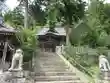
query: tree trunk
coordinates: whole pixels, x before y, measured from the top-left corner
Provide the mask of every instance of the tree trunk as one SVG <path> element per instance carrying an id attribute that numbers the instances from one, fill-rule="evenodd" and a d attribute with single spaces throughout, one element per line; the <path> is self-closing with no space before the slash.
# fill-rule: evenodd
<path id="1" fill-rule="evenodd" d="M 69 26 L 69 24 L 66 28 L 66 45 L 69 45 L 70 43 L 70 39 L 69 36 L 70 38 L 71 28 Z"/>
<path id="2" fill-rule="evenodd" d="M 6 56 L 8 44 L 8 41 L 6 41 L 4 47 L 2 59 L 2 66 L 6 65 L 5 64 Z M 2 68 L 4 69 L 3 66 Z"/>
<path id="3" fill-rule="evenodd" d="M 25 16 L 24 21 L 24 28 L 28 28 L 28 0 L 24 0 L 25 11 L 25 15 L 24 18 Z"/>

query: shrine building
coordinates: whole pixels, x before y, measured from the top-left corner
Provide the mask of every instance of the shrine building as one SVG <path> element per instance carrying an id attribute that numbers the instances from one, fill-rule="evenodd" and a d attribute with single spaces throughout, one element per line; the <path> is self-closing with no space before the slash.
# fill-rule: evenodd
<path id="1" fill-rule="evenodd" d="M 50 52 L 55 52 L 56 46 L 61 46 L 62 44 L 65 45 L 66 41 L 66 32 L 64 28 L 65 27 L 57 27 L 57 25 L 54 29 L 54 32 L 52 31 L 47 27 L 45 27 L 41 28 L 41 29 L 38 33 L 37 35 L 38 37 L 39 46 L 41 50 L 41 51 Z"/>

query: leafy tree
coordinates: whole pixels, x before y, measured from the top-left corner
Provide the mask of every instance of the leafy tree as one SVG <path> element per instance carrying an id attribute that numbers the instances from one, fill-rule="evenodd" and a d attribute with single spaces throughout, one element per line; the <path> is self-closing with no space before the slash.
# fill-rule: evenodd
<path id="1" fill-rule="evenodd" d="M 28 28 L 29 27 L 28 24 L 28 19 L 29 21 L 28 16 L 28 0 L 22 0 L 24 1 L 25 13 L 24 24 L 24 28 Z"/>
<path id="2" fill-rule="evenodd" d="M 55 32 L 55 28 L 54 30 L 57 20 L 57 18 L 58 12 L 56 8 L 57 4 L 55 2 L 51 2 L 51 6 L 50 4 L 47 8 L 48 13 L 47 11 L 48 16 L 47 14 L 48 18 L 47 16 L 48 21 L 47 19 L 49 25 L 50 31 Z"/>
<path id="3" fill-rule="evenodd" d="M 24 19 L 23 21 L 24 17 L 22 13 L 21 8 L 20 10 L 18 6 L 17 8 L 16 8 L 12 11 L 7 12 L 4 16 L 4 18 L 5 22 L 9 23 L 12 27 L 16 28 L 20 28 L 24 26 L 23 25 Z"/>
<path id="4" fill-rule="evenodd" d="M 108 3 L 104 4 L 104 2 L 99 0 L 92 0 L 90 5 L 88 9 L 88 16 L 87 17 L 89 25 L 97 31 L 99 32 L 99 35 L 101 31 L 105 30 L 107 34 L 110 34 L 109 31 L 110 33 L 110 27 L 109 29 L 110 25 L 109 23 L 110 19 L 110 15 L 109 17 L 110 11 L 109 13 L 110 4 Z"/>
<path id="5" fill-rule="evenodd" d="M 45 11 L 41 9 L 41 5 L 40 2 L 36 1 L 34 3 L 29 5 L 29 14 L 32 16 L 36 23 L 41 24 L 39 25 L 44 25 L 46 22 L 46 17 L 45 19 L 46 15 L 46 12 Z"/>
<path id="6" fill-rule="evenodd" d="M 84 2 L 81 0 L 76 0 L 78 1 L 72 0 L 60 0 L 59 2 L 58 9 L 62 18 L 63 18 L 63 22 L 64 22 L 66 26 L 65 30 L 66 28 L 67 37 L 66 41 L 68 46 L 69 41 L 69 36 L 71 32 L 71 30 L 70 30 L 73 26 L 75 22 L 78 22 L 78 20 L 83 18 L 84 17 L 85 9 L 85 2 Z"/>
<path id="7" fill-rule="evenodd" d="M 68 39 L 67 43 L 69 40 L 69 35 L 70 31 L 69 30 L 74 24 L 74 22 L 76 22 L 80 19 L 84 17 L 85 7 L 85 2 L 84 2 L 81 0 L 76 0 L 78 1 L 72 0 L 49 0 L 51 1 L 46 0 L 42 0 L 38 1 L 40 0 L 35 0 L 34 3 L 29 7 L 32 9 L 30 9 L 33 16 L 37 18 L 36 19 L 40 20 L 38 19 L 41 18 L 41 14 L 42 16 L 42 18 L 45 19 L 44 16 L 48 18 L 47 19 L 47 20 L 50 26 L 54 27 L 55 26 L 55 22 L 59 21 L 63 21 L 66 26 L 67 36 L 67 41 Z M 45 7 L 44 11 L 47 13 L 47 16 L 44 15 L 46 14 L 43 14 L 42 9 L 40 8 Z"/>
<path id="8" fill-rule="evenodd" d="M 104 4 L 104 2 L 99 0 L 91 0 L 91 2 L 89 6 L 87 12 L 86 10 L 87 14 L 86 16 L 87 22 L 86 23 L 90 26 L 88 27 L 92 27 L 91 28 L 94 32 L 98 34 L 97 36 L 99 36 L 95 39 L 97 44 L 97 45 L 104 46 L 106 45 L 106 39 L 108 38 L 106 38 L 110 33 L 110 23 L 109 25 L 110 19 L 110 15 L 109 17 L 110 11 L 109 13 L 110 4 L 108 3 Z M 104 35 L 106 36 L 102 36 L 102 34 Z"/>
<path id="9" fill-rule="evenodd" d="M 35 55 L 37 48 L 36 34 L 35 36 L 36 32 L 37 29 L 34 27 L 33 31 L 32 29 L 22 28 L 18 34 L 17 35 L 18 38 L 20 43 L 21 43 L 20 48 L 22 48 L 24 52 L 24 62 L 28 62 L 28 61 L 32 60 L 33 54 L 34 52 L 34 56 Z"/>
<path id="10" fill-rule="evenodd" d="M 29 20 L 28 15 L 28 3 L 29 5 L 28 0 L 17 0 L 21 3 L 19 5 L 24 7 L 24 11 L 25 9 L 24 14 L 24 28 L 28 28 L 29 26 L 28 25 L 28 20 L 29 22 L 28 18 Z"/>

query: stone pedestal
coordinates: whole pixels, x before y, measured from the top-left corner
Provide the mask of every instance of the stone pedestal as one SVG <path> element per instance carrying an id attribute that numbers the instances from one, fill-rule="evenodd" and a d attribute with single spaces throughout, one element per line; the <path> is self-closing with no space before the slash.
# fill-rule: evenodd
<path id="1" fill-rule="evenodd" d="M 17 79 L 19 78 L 15 78 L 11 80 L 6 83 L 25 83 L 25 78 L 21 78 Z"/>
<path id="2" fill-rule="evenodd" d="M 110 71 L 103 71 L 101 72 L 100 73 L 100 79 L 99 77 L 100 81 L 99 83 L 102 83 L 103 80 L 103 83 L 110 83 Z"/>
<path id="3" fill-rule="evenodd" d="M 23 78 L 23 71 L 19 71 L 13 70 L 14 71 L 10 71 L 10 72 L 13 77 L 19 78 Z"/>
<path id="4" fill-rule="evenodd" d="M 4 74 L 0 74 L 0 83 L 8 83 L 5 81 L 5 77 Z"/>
<path id="5" fill-rule="evenodd" d="M 6 71 L 8 72 L 4 72 L 3 74 L 0 74 L 0 83 L 25 83 L 25 78 L 23 78 L 23 71 Z"/>

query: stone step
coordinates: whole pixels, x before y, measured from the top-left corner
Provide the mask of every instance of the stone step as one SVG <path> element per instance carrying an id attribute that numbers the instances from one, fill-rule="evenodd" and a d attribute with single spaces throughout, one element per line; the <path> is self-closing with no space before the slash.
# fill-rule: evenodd
<path id="1" fill-rule="evenodd" d="M 65 62 L 61 60 L 51 60 L 53 59 L 49 60 L 45 59 L 40 60 L 40 58 L 38 62 L 42 62 L 49 63 L 54 62 L 58 63 L 56 62 L 63 63 Z"/>
<path id="2" fill-rule="evenodd" d="M 60 57 L 57 55 L 40 55 L 42 56 L 37 56 L 40 57 Z"/>
<path id="3" fill-rule="evenodd" d="M 60 59 L 60 57 L 58 56 L 40 56 L 37 58 L 44 58 L 48 59 L 52 58 L 56 58 Z"/>
<path id="4" fill-rule="evenodd" d="M 58 58 L 58 55 L 54 54 L 42 54 L 38 56 L 40 57 L 47 56 L 51 56 L 49 57 L 53 56 L 57 56 Z"/>
<path id="5" fill-rule="evenodd" d="M 53 53 L 43 52 L 39 54 L 43 56 L 44 55 L 51 55 L 49 56 L 54 55 L 56 56 L 56 53 Z"/>
<path id="6" fill-rule="evenodd" d="M 72 76 L 36 76 L 35 79 L 37 81 L 65 81 L 72 80 L 76 81 L 76 80 L 80 81 L 80 78 L 75 76 L 76 77 Z"/>
<path id="7" fill-rule="evenodd" d="M 63 60 L 59 58 L 61 57 L 38 57 L 38 59 L 45 59 L 52 60 L 50 59 L 56 60 L 54 59 Z"/>
<path id="8" fill-rule="evenodd" d="M 70 75 L 75 76 L 76 74 L 77 73 L 65 72 L 38 72 L 40 73 L 35 73 L 36 76 L 46 76 L 44 75 L 49 76 L 57 76 L 55 75 L 62 76 L 62 75 L 66 76 Z"/>
<path id="9" fill-rule="evenodd" d="M 68 70 L 69 70 L 69 68 L 63 67 L 37 67 L 36 69 L 40 70 L 44 69 L 42 70 L 49 70 L 47 71 L 56 70 L 65 70 L 63 69 Z"/>
<path id="10" fill-rule="evenodd" d="M 57 58 L 39 58 L 39 60 L 44 61 L 63 61 L 61 59 Z"/>
<path id="11" fill-rule="evenodd" d="M 55 68 L 60 67 L 64 68 L 68 66 L 64 65 L 58 64 L 55 65 L 51 64 L 46 65 L 44 64 L 40 64 L 39 67 L 44 68 L 42 67 L 46 68 L 44 67 L 50 67 L 51 69 L 51 67 Z"/>
<path id="12" fill-rule="evenodd" d="M 36 71 L 40 72 L 49 72 L 47 71 L 51 72 L 55 72 L 53 71 L 58 72 L 65 72 L 70 71 L 68 69 L 66 70 L 67 69 L 61 70 L 48 70 L 43 69 L 39 70 Z"/>
<path id="13" fill-rule="evenodd" d="M 37 57 L 36 62 L 37 60 L 35 74 L 33 74 L 35 82 L 36 83 L 88 83 L 86 82 L 81 82 L 80 78 L 76 75 L 76 73 L 71 72 L 69 69 L 69 68 L 59 56 L 54 53 L 53 53 L 43 52 L 45 53 L 41 53 L 40 56 Z"/>
<path id="14" fill-rule="evenodd" d="M 60 64 L 56 63 L 50 63 L 48 64 L 44 63 L 40 63 L 41 66 L 45 66 L 43 65 L 49 66 L 53 65 L 58 66 L 62 66 L 60 67 L 66 66 L 66 64 L 62 64 L 58 63 Z"/>
<path id="15" fill-rule="evenodd" d="M 47 61 L 40 60 L 39 63 L 63 63 L 64 65 L 64 61 L 52 61 L 54 60 L 50 61 L 49 60 Z"/>
<path id="16" fill-rule="evenodd" d="M 35 68 L 57 68 L 55 69 L 60 68 L 70 68 L 66 65 L 64 66 L 56 65 L 40 65 Z"/>
<path id="17" fill-rule="evenodd" d="M 59 63 L 57 62 L 64 63 L 64 61 L 60 60 L 49 60 L 43 61 L 45 60 L 39 60 L 39 62 L 51 63 L 52 62 Z"/>
<path id="18" fill-rule="evenodd" d="M 37 58 L 42 59 L 52 59 L 57 58 L 59 61 L 60 57 L 58 56 L 41 56 Z"/>
<path id="19" fill-rule="evenodd" d="M 56 63 L 64 63 L 64 61 L 60 60 L 40 60 L 37 62 L 48 63 L 53 63 L 51 62 Z"/>
<path id="20" fill-rule="evenodd" d="M 68 68 L 37 68 L 38 72 L 39 70 L 43 71 L 41 70 L 48 71 L 68 71 L 70 69 Z"/>
<path id="21" fill-rule="evenodd" d="M 46 81 L 44 82 L 45 81 L 35 82 L 36 83 L 84 83 L 86 82 L 76 81 L 72 80 L 70 81 L 52 81 L 48 82 Z"/>
<path id="22" fill-rule="evenodd" d="M 65 65 L 64 66 L 58 65 L 39 65 L 39 67 L 40 67 L 44 68 L 42 67 L 47 68 L 53 68 L 51 67 L 55 68 L 59 68 L 60 67 L 65 68 L 66 67 L 67 68 L 69 66 Z"/>
<path id="23" fill-rule="evenodd" d="M 54 62 L 58 63 L 56 62 L 64 63 L 64 61 L 60 60 L 44 60 L 46 61 L 42 60 L 39 60 L 39 62 L 46 62 L 47 63 Z"/>
<path id="24" fill-rule="evenodd" d="M 62 67 L 62 66 L 66 66 L 66 64 L 62 63 L 40 63 L 40 65 L 48 65 L 46 66 L 50 65 L 48 66 L 52 65 L 56 65 L 54 66 L 59 65 Z"/>

